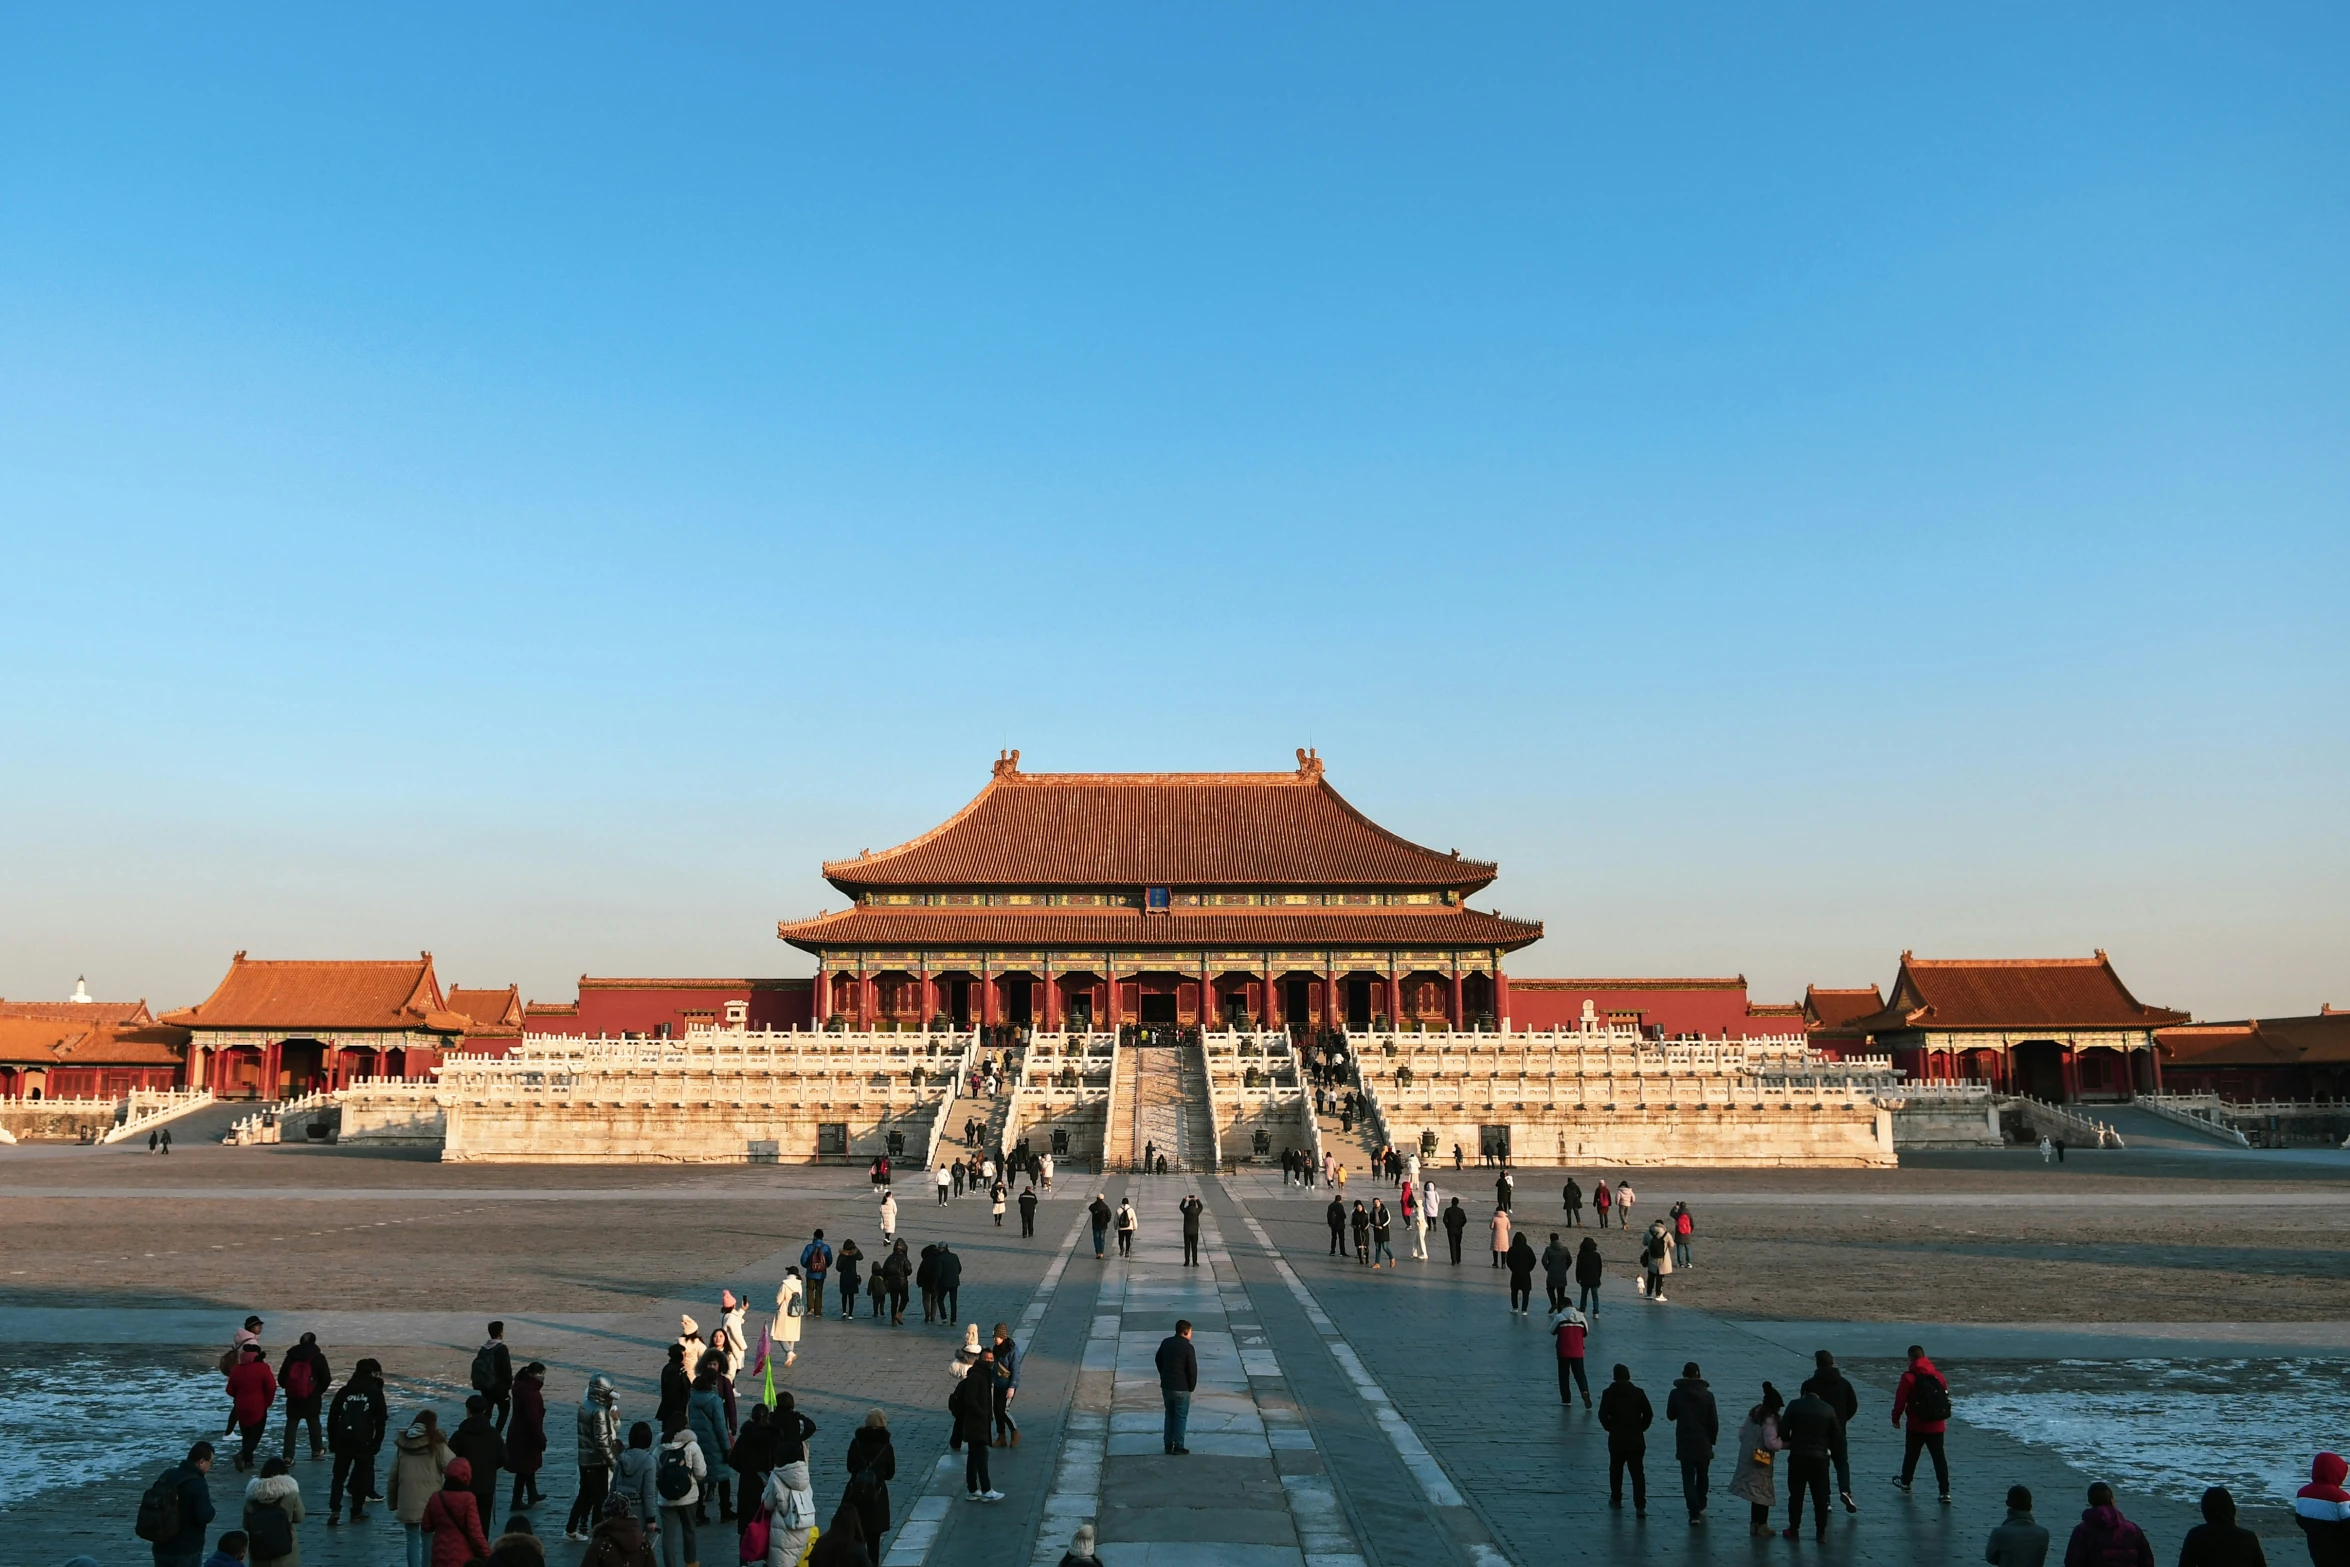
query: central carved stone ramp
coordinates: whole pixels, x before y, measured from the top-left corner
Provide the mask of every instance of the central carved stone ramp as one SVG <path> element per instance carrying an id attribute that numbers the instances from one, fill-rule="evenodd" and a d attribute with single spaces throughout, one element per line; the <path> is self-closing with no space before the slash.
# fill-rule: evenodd
<path id="1" fill-rule="evenodd" d="M 1144 1169 L 1146 1151 L 1166 1158 L 1170 1171 L 1208 1171 L 1213 1165 L 1213 1143 L 1207 1099 L 1206 1071 L 1198 1046 L 1138 1046 L 1120 1053 L 1135 1060 L 1128 1124 L 1131 1130 L 1123 1149 L 1135 1170 Z"/>

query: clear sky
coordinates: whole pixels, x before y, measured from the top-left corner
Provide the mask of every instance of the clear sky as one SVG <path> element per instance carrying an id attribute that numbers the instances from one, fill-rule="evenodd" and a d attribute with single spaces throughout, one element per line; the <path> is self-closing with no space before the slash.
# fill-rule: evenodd
<path id="1" fill-rule="evenodd" d="M 1034 770 L 1278 769 L 1310 743 L 1350 799 L 1401 833 L 1503 863 L 1490 903 L 1549 923 L 1519 974 L 1747 974 L 1762 997 L 1890 979 L 1897 957 L 2111 953 L 2140 997 L 2218 1017 L 2350 1005 L 2350 90 L 2350 9 L 2139 4 L 2005 7 L 1185 6 L 9 8 L 0 50 L 0 995 L 201 997 L 240 947 L 265 956 L 438 956 L 442 978 L 567 998 L 576 974 L 805 973 L 772 925 L 838 901 L 817 861 L 911 837 L 975 793 L 1004 745 Z"/>

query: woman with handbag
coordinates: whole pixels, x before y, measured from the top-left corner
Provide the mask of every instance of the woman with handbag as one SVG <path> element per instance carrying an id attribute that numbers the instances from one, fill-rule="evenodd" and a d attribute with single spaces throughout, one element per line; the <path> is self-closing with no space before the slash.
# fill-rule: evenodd
<path id="1" fill-rule="evenodd" d="M 1775 1463 L 1782 1446 L 1776 1420 L 1785 1401 L 1773 1385 L 1766 1381 L 1762 1389 L 1762 1400 L 1749 1411 L 1738 1433 L 1738 1460 L 1727 1492 L 1751 1503 L 1751 1533 L 1758 1536 L 1772 1534 L 1771 1513 L 1776 1500 Z"/>

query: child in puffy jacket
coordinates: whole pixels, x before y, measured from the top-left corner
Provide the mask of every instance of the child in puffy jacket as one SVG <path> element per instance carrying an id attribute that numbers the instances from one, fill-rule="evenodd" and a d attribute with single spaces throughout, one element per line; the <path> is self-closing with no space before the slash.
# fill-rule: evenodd
<path id="1" fill-rule="evenodd" d="M 490 1554 L 477 1499 L 471 1489 L 472 1465 L 464 1458 L 454 1458 L 446 1465 L 443 1488 L 426 1503 L 421 1526 L 430 1544 L 430 1567 L 463 1567 Z"/>

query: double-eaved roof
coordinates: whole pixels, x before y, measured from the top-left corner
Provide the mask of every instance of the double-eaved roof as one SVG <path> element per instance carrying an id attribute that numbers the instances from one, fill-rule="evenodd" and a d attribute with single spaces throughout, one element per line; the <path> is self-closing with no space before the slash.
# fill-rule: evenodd
<path id="1" fill-rule="evenodd" d="M 1327 784 L 1319 757 L 1301 749 L 1296 771 L 1277 773 L 1030 774 L 1019 771 L 1017 751 L 1004 753 L 981 793 L 945 823 L 895 848 L 824 864 L 823 874 L 858 903 L 845 911 L 778 925 L 782 939 L 811 952 L 844 947 L 1144 948 L 1406 946 L 1516 949 L 1540 938 L 1541 925 L 1461 907 L 1463 896 L 1493 881 L 1497 866 L 1413 843 L 1368 819 Z M 1074 906 L 1044 901 L 1053 893 L 1133 893 L 1167 888 L 1167 906 L 1144 908 L 1138 898 Z M 1013 906 L 994 896 L 982 907 L 908 899 L 914 889 L 937 893 L 1038 895 L 1035 904 Z M 1241 907 L 1184 897 L 1207 889 L 1262 896 Z"/>
<path id="2" fill-rule="evenodd" d="M 413 960 L 254 960 L 238 952 L 227 975 L 202 1004 L 164 1014 L 160 1021 L 192 1029 L 280 1032 L 466 1032 L 470 1019 L 446 1007 L 428 952 Z"/>
<path id="3" fill-rule="evenodd" d="M 1358 887 L 1474 890 L 1492 881 L 1498 867 L 1416 844 L 1371 822 L 1327 784 L 1320 759 L 1302 750 L 1294 773 L 1029 774 L 1018 771 L 1016 750 L 999 759 L 992 779 L 971 802 L 939 826 L 895 848 L 824 864 L 822 873 L 845 893 L 879 888 Z"/>
<path id="4" fill-rule="evenodd" d="M 1880 1012 L 1850 1019 L 1844 1027 L 1875 1035 L 1912 1031 L 2145 1030 L 2186 1021 L 2188 1014 L 2139 1002 L 2119 979 L 2102 948 L 2089 958 L 1987 960 L 1925 960 L 1905 951 L 1891 994 Z"/>

